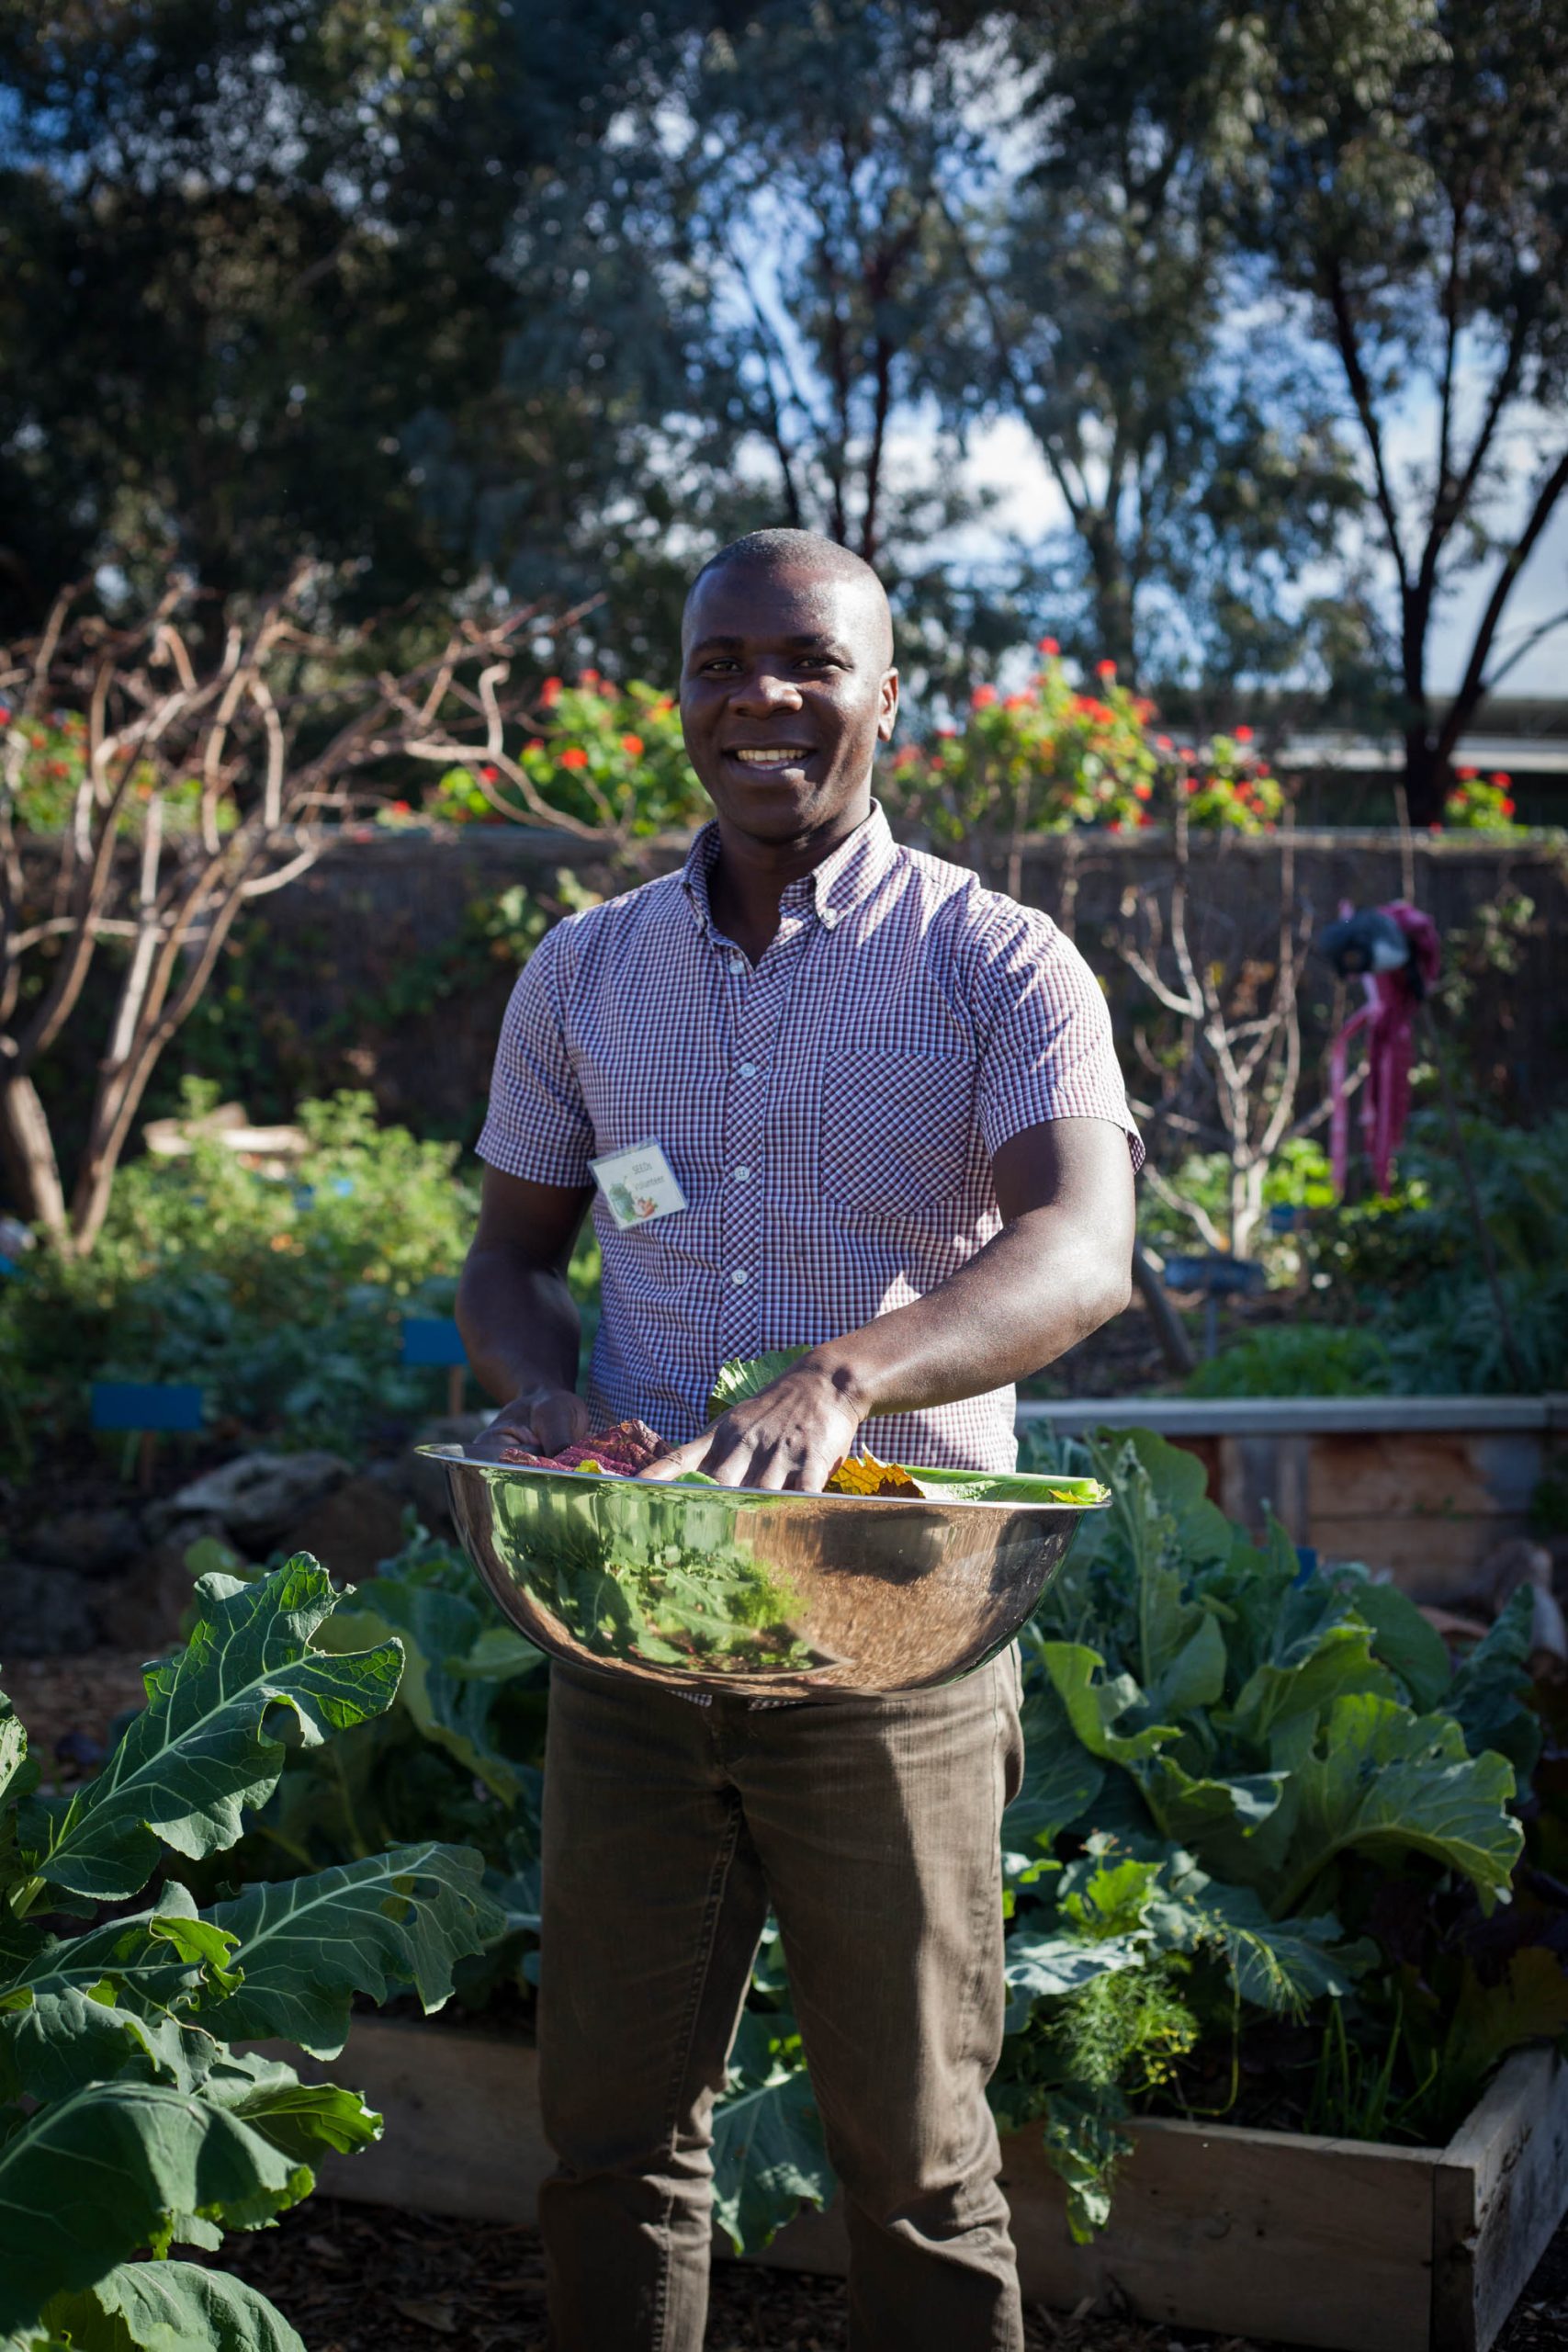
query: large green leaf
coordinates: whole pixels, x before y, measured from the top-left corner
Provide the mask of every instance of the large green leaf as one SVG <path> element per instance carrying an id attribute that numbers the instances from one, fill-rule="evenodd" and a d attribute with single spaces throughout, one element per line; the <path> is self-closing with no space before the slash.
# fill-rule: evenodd
<path id="1" fill-rule="evenodd" d="M 433 1842 L 406 1846 L 301 1879 L 254 1884 L 204 1916 L 236 1939 L 231 1962 L 243 1979 L 233 1994 L 202 2006 L 202 2022 L 227 2039 L 285 2037 L 320 2057 L 335 2055 L 347 2037 L 351 1996 L 357 1992 L 379 2002 L 412 1987 L 427 2012 L 438 2008 L 450 1995 L 453 1962 L 478 1951 L 505 1926 L 505 1916 L 482 1889 L 482 1859 L 475 1850 Z"/>
<path id="2" fill-rule="evenodd" d="M 194 1899 L 179 1882 L 168 1881 L 161 1891 L 156 1909 L 111 1920 L 75 1938 L 40 1937 L 7 1967 L 0 1962 L 0 2007 L 10 2006 L 25 1995 L 61 1991 L 74 1984 L 85 1991 L 107 1984 L 119 2004 L 135 2008 L 173 2007 L 207 1988 L 230 1990 L 231 1938 L 197 1915 Z"/>
<path id="3" fill-rule="evenodd" d="M 716 1379 L 708 1408 L 710 1420 L 716 1420 L 734 1405 L 761 1393 L 809 1351 L 803 1347 L 770 1351 L 751 1360 L 728 1360 L 723 1364 Z"/>
<path id="4" fill-rule="evenodd" d="M 1334 1703 L 1319 1738 L 1306 1753 L 1292 1778 L 1297 1816 L 1280 1883 L 1270 1887 L 1271 1907 L 1281 1917 L 1298 1911 L 1330 1864 L 1351 1849 L 1380 1860 L 1398 1860 L 1419 1852 L 1471 1879 L 1486 1910 L 1508 1893 L 1511 1871 L 1523 1848 L 1523 1831 L 1507 1808 L 1515 1785 L 1511 1766 L 1496 1753 L 1470 1756 L 1460 1725 L 1448 1716 L 1418 1717 L 1392 1700 L 1353 1694 Z"/>
<path id="5" fill-rule="evenodd" d="M 325 1632 L 322 1645 L 337 1650 L 351 1644 L 402 1640 L 405 1664 L 398 1697 L 423 1736 L 451 1755 L 504 1803 L 515 1802 L 521 1784 L 519 1765 L 497 1738 L 493 1724 L 500 1680 L 539 1660 L 540 1653 L 510 1628 L 496 1625 L 468 1597 L 434 1585 L 378 1578 L 374 1606 L 344 1611 Z"/>
<path id="6" fill-rule="evenodd" d="M 1357 1614 L 1372 1628 L 1374 1655 L 1392 1669 L 1404 1687 L 1408 1701 L 1419 1713 L 1445 1705 L 1452 1671 L 1443 1638 L 1409 1597 L 1392 1583 L 1374 1582 L 1369 1577 L 1359 1577 L 1346 1586 Z"/>
<path id="7" fill-rule="evenodd" d="M 0 2331 L 35 2324 L 51 2296 L 88 2287 L 130 2256 L 157 2242 L 179 2215 L 200 2214 L 243 2228 L 255 2227 L 310 2191 L 313 2177 L 238 2116 L 167 2084 L 117 2081 L 90 2085 L 24 2118 L 10 2110 L 8 2136 L 0 2144 Z"/>
<path id="8" fill-rule="evenodd" d="M 325 1571 L 304 1554 L 254 1584 L 215 1575 L 201 1578 L 196 1588 L 200 1611 L 186 1650 L 147 1673 L 148 1704 L 111 1752 L 101 1774 L 52 1815 L 32 1864 L 39 1879 L 101 1901 L 133 1895 L 156 1868 L 164 1843 L 195 1859 L 233 1844 L 242 1833 L 243 1808 L 265 1803 L 282 1770 L 286 1749 L 266 1727 L 278 1715 L 292 1716 L 299 1743 L 308 1747 L 385 1710 L 395 1692 L 402 1657 L 395 1643 L 353 1657 L 333 1657 L 311 1647 L 311 1634 L 332 1611 L 336 1598 Z"/>
<path id="9" fill-rule="evenodd" d="M 1521 1780 L 1527 1781 L 1539 1755 L 1541 1740 L 1540 1721 L 1528 1703 L 1531 1687 L 1529 1665 L 1534 1614 L 1534 1589 L 1525 1585 L 1516 1591 L 1484 1637 L 1455 1670 L 1445 1703 L 1461 1724 L 1472 1754 L 1491 1750 L 1506 1756 Z"/>
<path id="10" fill-rule="evenodd" d="M 728 2086 L 713 2115 L 714 2218 L 739 2253 L 763 2248 L 806 2203 L 819 2208 L 829 2201 L 836 2183 L 824 2149 L 820 2124 L 791 2020 L 783 2013 L 744 2013 L 729 2064 Z"/>
<path id="11" fill-rule="evenodd" d="M 1161 1832 L 1177 1845 L 1195 1849 L 1211 1866 L 1236 1875 L 1247 1875 L 1247 1846 L 1277 1814 L 1289 1783 L 1283 1772 L 1230 1775 L 1190 1775 L 1168 1755 L 1152 1757 L 1138 1768 L 1139 1785 Z"/>
<path id="12" fill-rule="evenodd" d="M 1135 1733 L 1122 1734 L 1114 1728 L 1121 1718 L 1138 1704 L 1142 1694 L 1131 1676 L 1105 1677 L 1103 1657 L 1086 1645 L 1050 1641 L 1040 1643 L 1037 1655 L 1066 1712 L 1075 1736 L 1094 1758 L 1130 1766 L 1178 1736 L 1175 1725 L 1148 1724 Z"/>
<path id="13" fill-rule="evenodd" d="M 1079 1933 L 1020 1931 L 1008 1937 L 1005 1947 L 1004 1979 L 1008 1995 L 1005 2031 L 1010 2035 L 1023 2030 L 1037 2001 L 1053 1999 L 1073 1993 L 1100 1975 L 1145 1964 L 1146 1940 L 1133 1933 L 1089 1939 Z"/>
<path id="14" fill-rule="evenodd" d="M 1292 1642 L 1287 1640 L 1277 1655 L 1259 1665 L 1240 1690 L 1234 1707 L 1217 1719 L 1227 1734 L 1264 1758 L 1273 1753 L 1277 1735 L 1285 1734 L 1291 1724 L 1308 1718 L 1314 1727 L 1326 1709 L 1342 1697 L 1363 1691 L 1392 1700 L 1397 1696 L 1393 1674 L 1373 1657 L 1371 1627 L 1352 1620 L 1319 1624 Z"/>
<path id="15" fill-rule="evenodd" d="M 227 2275 L 177 2260 L 120 2266 L 84 2290 L 53 2296 L 43 2316 L 53 2340 L 69 2343 L 75 2352 L 307 2352 L 303 2341 L 290 2324 L 256 2290 Z"/>
<path id="16" fill-rule="evenodd" d="M 1104 1769 L 1076 1736 L 1066 1707 L 1053 1682 L 1039 1676 L 1027 1694 L 1020 1715 L 1024 1742 L 1023 1774 L 1019 1792 L 1004 1815 L 1003 1837 L 1008 1848 L 1049 1847 L 1057 1834 L 1085 1813 L 1099 1796 L 1105 1779 Z"/>

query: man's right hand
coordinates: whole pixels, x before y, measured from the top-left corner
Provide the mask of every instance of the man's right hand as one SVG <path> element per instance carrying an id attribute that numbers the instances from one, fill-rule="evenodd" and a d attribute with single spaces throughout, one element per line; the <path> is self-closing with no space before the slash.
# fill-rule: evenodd
<path id="1" fill-rule="evenodd" d="M 587 1404 L 575 1391 L 547 1386 L 513 1398 L 502 1408 L 486 1430 L 464 1449 L 468 1458 L 500 1461 L 503 1448 L 511 1447 L 546 1457 L 589 1437 L 590 1426 Z"/>

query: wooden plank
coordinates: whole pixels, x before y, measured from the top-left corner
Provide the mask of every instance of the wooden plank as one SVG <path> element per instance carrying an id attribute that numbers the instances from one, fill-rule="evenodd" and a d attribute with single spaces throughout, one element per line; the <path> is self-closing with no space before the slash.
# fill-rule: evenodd
<path id="1" fill-rule="evenodd" d="M 1432 2352 L 1488 2352 L 1568 2207 L 1568 2070 L 1551 2050 L 1515 2052 L 1439 2159 L 1433 2175 L 1433 2276 Z"/>
<path id="2" fill-rule="evenodd" d="M 1418 1600 L 1450 1605 L 1474 1585 L 1479 1569 L 1498 1544 L 1528 1530 L 1523 1516 L 1455 1520 L 1353 1518 L 1309 1521 L 1310 1538 L 1324 1561 L 1356 1560 L 1388 1575 L 1404 1590 Z"/>
<path id="3" fill-rule="evenodd" d="M 1416 1517 L 1425 1519 L 1480 1518 L 1527 1511 L 1540 1468 L 1540 1444 L 1529 1432 L 1426 1431 L 1390 1432 L 1373 1437 L 1324 1433 L 1314 1439 L 1307 1496 L 1314 1519 Z"/>
<path id="4" fill-rule="evenodd" d="M 1550 1396 L 1217 1398 L 1160 1396 L 1022 1400 L 1016 1408 L 1019 1427 L 1047 1421 L 1066 1435 L 1100 1426 L 1146 1426 L 1167 1436 L 1370 1434 L 1394 1432 L 1528 1432 L 1568 1425 L 1563 1398 Z"/>

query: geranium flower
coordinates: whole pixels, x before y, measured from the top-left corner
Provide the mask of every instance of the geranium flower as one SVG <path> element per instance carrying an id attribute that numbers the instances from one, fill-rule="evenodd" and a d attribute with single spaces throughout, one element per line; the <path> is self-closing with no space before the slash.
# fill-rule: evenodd
<path id="1" fill-rule="evenodd" d="M 1139 779 L 1133 786 L 1134 796 L 1141 801 L 1146 801 L 1152 797 L 1153 786 L 1147 779 Z"/>
<path id="2" fill-rule="evenodd" d="M 1239 743 L 1248 743 L 1254 740 L 1254 730 L 1250 726 L 1239 725 L 1234 730 L 1234 740 Z"/>
<path id="3" fill-rule="evenodd" d="M 1488 780 L 1493 786 L 1505 790 L 1511 785 L 1511 775 L 1506 772 L 1497 772 L 1491 775 Z"/>
<path id="4" fill-rule="evenodd" d="M 991 684 L 982 684 L 974 690 L 971 698 L 971 708 L 977 709 L 987 707 L 997 703 L 998 695 L 997 687 Z"/>
<path id="5" fill-rule="evenodd" d="M 579 685 L 591 691 L 596 690 L 601 684 L 601 674 L 595 668 L 586 668 L 579 673 Z"/>
<path id="6" fill-rule="evenodd" d="M 1008 710 L 1014 710 L 1029 707 L 1032 697 L 1026 693 L 1017 693 L 1005 698 L 1002 707 Z"/>
<path id="7" fill-rule="evenodd" d="M 1117 673 L 1115 662 L 1105 658 L 1095 665 L 1096 675 L 1105 679 L 1114 679 Z"/>
<path id="8" fill-rule="evenodd" d="M 1061 651 L 1058 640 L 1053 637 L 1047 636 L 1040 639 L 1038 648 L 1039 651 L 1048 657 L 1057 657 Z"/>
<path id="9" fill-rule="evenodd" d="M 559 753 L 559 764 L 564 768 L 574 771 L 585 769 L 589 763 L 589 753 L 581 746 L 569 746 Z"/>
<path id="10" fill-rule="evenodd" d="M 557 702 L 563 689 L 563 682 L 559 677 L 552 676 L 545 680 L 540 691 L 540 702 L 546 707 L 552 707 Z"/>
<path id="11" fill-rule="evenodd" d="M 629 757 L 636 758 L 642 756 L 645 748 L 643 739 L 634 732 L 627 732 L 621 737 L 621 748 Z"/>
<path id="12" fill-rule="evenodd" d="M 482 781 L 493 784 L 498 778 L 498 769 L 491 763 L 486 763 L 480 766 L 479 773 Z"/>

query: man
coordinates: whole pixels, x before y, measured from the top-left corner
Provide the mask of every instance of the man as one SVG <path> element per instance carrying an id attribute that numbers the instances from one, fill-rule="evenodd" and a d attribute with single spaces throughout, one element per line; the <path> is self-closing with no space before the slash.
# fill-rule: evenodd
<path id="1" fill-rule="evenodd" d="M 834 542 L 791 530 L 738 540 L 699 573 L 683 616 L 681 704 L 688 754 L 716 810 L 681 871 L 558 925 L 522 974 L 504 1023 L 480 1153 L 488 1162 L 480 1218 L 457 1306 L 471 1363 L 503 1408 L 488 1439 L 547 1453 L 630 1415 L 681 1443 L 649 1476 L 702 1468 L 726 1485 L 816 1489 L 863 1442 L 886 1459 L 1006 1469 L 1014 1463 L 1011 1382 L 1057 1356 L 1127 1304 L 1137 1157 L 1100 993 L 1082 960 L 1045 918 L 980 888 L 974 876 L 896 845 L 871 792 L 875 747 L 892 737 L 898 691 L 887 602 L 873 571 Z M 1015 1654 L 949 1687 L 897 1698 L 774 1706 L 719 1694 L 706 1703 L 556 1664 L 546 1776 L 540 2038 L 544 2123 L 561 2166 L 541 2199 L 554 2342 L 565 2352 L 700 2352 L 706 2308 L 710 2116 L 769 1903 L 776 1912 L 827 2145 L 845 2189 L 855 2352 L 1021 2352 L 1021 2315 L 987 2088 L 1003 2018 L 998 1824 L 1020 1770 Z M 579 1333 L 565 1272 L 598 1163 L 604 1308 L 585 1400 L 575 1392 Z M 722 1361 L 803 1344 L 810 1351 L 781 1379 L 705 1430 L 705 1401 Z"/>

